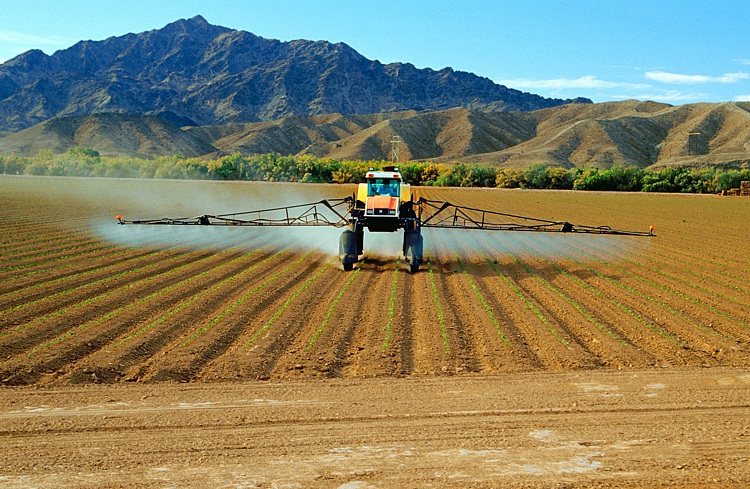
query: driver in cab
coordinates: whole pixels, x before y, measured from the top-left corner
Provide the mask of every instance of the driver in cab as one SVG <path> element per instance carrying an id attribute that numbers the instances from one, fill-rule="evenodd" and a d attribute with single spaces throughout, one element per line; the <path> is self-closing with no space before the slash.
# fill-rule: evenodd
<path id="1" fill-rule="evenodd" d="M 393 196 L 395 193 L 395 189 L 392 183 L 384 183 L 379 187 L 378 192 L 379 195 L 384 195 Z"/>

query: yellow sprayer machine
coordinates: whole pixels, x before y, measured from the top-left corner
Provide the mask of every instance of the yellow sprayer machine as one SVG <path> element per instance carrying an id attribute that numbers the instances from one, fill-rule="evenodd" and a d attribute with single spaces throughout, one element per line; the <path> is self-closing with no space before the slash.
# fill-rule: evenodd
<path id="1" fill-rule="evenodd" d="M 366 182 L 358 184 L 356 195 L 339 199 L 328 199 L 304 204 L 228 214 L 213 215 L 209 214 L 186 218 L 167 218 L 127 220 L 117 215 L 118 224 L 167 225 L 233 226 L 332 226 L 344 228 L 339 241 L 339 256 L 344 270 L 350 271 L 364 254 L 365 230 L 377 233 L 403 231 L 403 255 L 412 273 L 416 273 L 423 261 L 423 243 L 422 228 L 480 229 L 484 230 L 577 233 L 640 236 L 654 236 L 653 227 L 647 232 L 628 231 L 615 229 L 608 226 L 588 226 L 573 224 L 566 221 L 552 221 L 455 205 L 447 202 L 413 198 L 409 184 L 405 184 L 397 166 L 387 166 L 378 171 L 372 168 L 366 173 Z"/>

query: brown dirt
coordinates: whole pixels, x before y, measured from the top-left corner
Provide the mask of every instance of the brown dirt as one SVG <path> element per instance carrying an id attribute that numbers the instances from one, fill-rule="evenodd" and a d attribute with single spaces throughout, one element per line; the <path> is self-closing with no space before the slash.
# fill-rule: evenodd
<path id="1" fill-rule="evenodd" d="M 204 485 L 259 487 L 533 486 L 586 487 L 692 486 L 745 487 L 750 480 L 747 449 L 750 316 L 750 258 L 746 252 L 750 200 L 700 196 L 449 189 L 417 189 L 421 195 L 476 207 L 587 224 L 640 230 L 656 225 L 657 238 L 554 236 L 428 230 L 425 234 L 430 263 L 410 275 L 387 236 L 366 236 L 367 259 L 349 274 L 334 260 L 337 232 L 311 234 L 252 229 L 142 228 L 117 226 L 112 216 L 143 217 L 234 211 L 348 195 L 350 187 L 243 183 L 216 183 L 4 177 L 0 181 L 0 362 L 0 428 L 6 448 L 0 459 L 0 480 L 9 487 L 41 486 Z"/>

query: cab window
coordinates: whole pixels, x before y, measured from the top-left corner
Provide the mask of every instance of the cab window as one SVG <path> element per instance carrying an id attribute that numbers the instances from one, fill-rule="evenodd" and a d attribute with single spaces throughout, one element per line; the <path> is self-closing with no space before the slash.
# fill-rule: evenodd
<path id="1" fill-rule="evenodd" d="M 399 183 L 397 179 L 377 178 L 368 181 L 368 195 L 369 197 L 381 195 L 395 196 L 397 197 L 399 193 Z"/>

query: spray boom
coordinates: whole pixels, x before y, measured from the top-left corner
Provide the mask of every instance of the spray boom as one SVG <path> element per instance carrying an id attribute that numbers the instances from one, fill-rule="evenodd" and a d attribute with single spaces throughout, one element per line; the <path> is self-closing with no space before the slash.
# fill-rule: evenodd
<path id="1" fill-rule="evenodd" d="M 470 230 L 545 232 L 632 236 L 655 236 L 653 225 L 648 232 L 643 232 L 614 229 L 608 226 L 591 226 L 575 224 L 565 221 L 554 221 L 457 205 L 442 201 L 435 201 L 422 198 L 415 201 L 411 198 L 410 186 L 403 183 L 398 167 L 390 166 L 380 171 L 370 170 L 367 174 L 367 183 L 361 183 L 355 196 L 338 199 L 327 199 L 310 203 L 226 214 L 205 214 L 192 217 L 125 220 L 120 214 L 116 216 L 117 224 L 162 225 L 238 226 L 331 226 L 344 229 L 339 240 L 339 255 L 345 270 L 350 270 L 363 254 L 364 230 L 372 232 L 385 232 L 404 231 L 403 254 L 412 272 L 416 272 L 423 260 L 423 245 L 422 228 L 442 228 Z"/>

